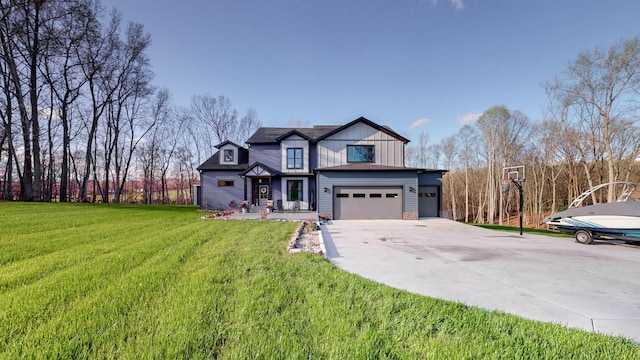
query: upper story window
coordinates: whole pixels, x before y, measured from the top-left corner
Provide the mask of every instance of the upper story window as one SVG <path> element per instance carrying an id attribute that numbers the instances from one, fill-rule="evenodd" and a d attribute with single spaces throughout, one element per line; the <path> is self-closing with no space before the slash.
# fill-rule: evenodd
<path id="1" fill-rule="evenodd" d="M 375 150 L 374 145 L 347 145 L 347 162 L 352 163 L 375 163 Z"/>
<path id="2" fill-rule="evenodd" d="M 232 149 L 224 149 L 223 154 L 223 158 L 225 163 L 235 162 L 234 161 L 234 150 Z"/>
<path id="3" fill-rule="evenodd" d="M 302 169 L 303 167 L 303 149 L 301 148 L 288 148 L 287 151 L 287 169 Z"/>

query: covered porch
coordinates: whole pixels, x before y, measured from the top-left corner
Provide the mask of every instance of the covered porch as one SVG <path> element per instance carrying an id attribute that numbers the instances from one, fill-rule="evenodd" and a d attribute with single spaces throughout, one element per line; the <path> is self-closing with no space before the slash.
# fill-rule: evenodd
<path id="1" fill-rule="evenodd" d="M 260 163 L 254 163 L 247 170 L 240 174 L 244 181 L 244 194 L 245 198 L 252 206 L 252 208 L 264 208 L 268 205 L 273 206 L 273 211 L 308 211 L 316 209 L 316 197 L 315 174 L 286 174 L 264 165 Z"/>

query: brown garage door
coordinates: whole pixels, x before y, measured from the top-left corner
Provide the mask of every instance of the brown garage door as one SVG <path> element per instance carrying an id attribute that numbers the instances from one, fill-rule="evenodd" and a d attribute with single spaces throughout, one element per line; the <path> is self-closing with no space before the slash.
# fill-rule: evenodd
<path id="1" fill-rule="evenodd" d="M 334 219 L 402 219 L 402 206 L 403 202 L 402 197 L 402 187 L 334 187 L 333 206 L 334 204 Z"/>

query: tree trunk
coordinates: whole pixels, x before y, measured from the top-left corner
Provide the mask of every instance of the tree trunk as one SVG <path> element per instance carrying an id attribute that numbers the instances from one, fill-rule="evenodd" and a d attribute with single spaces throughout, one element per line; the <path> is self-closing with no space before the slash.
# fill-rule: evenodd
<path id="1" fill-rule="evenodd" d="M 34 11 L 33 47 L 30 55 L 30 89 L 31 113 L 33 160 L 33 199 L 38 201 L 42 200 L 42 176 L 40 156 L 40 132 L 38 112 L 38 92 L 37 81 L 38 77 L 37 70 L 39 51 L 40 7 L 43 2 L 36 1 Z"/>

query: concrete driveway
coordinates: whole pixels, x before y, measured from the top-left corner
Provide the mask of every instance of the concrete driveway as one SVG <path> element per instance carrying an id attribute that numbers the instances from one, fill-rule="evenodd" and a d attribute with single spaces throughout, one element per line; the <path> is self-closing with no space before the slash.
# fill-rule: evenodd
<path id="1" fill-rule="evenodd" d="M 621 336 L 640 341 L 640 248 L 601 242 L 590 245 L 579 245 L 571 238 L 560 238 L 493 231 L 467 225 L 444 219 L 433 218 L 419 221 L 385 220 L 337 220 L 321 227 L 328 259 L 339 268 L 390 286 L 437 298 L 460 302 L 490 310 L 497 310 L 536 320 L 558 323 L 571 327 Z"/>

